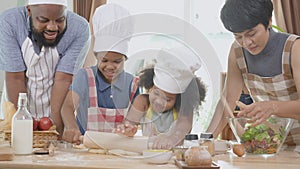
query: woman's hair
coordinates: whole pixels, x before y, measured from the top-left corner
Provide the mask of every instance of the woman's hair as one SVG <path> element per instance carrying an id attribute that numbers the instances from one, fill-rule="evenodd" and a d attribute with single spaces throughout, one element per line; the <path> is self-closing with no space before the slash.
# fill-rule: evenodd
<path id="1" fill-rule="evenodd" d="M 189 113 L 193 111 L 196 108 L 201 105 L 204 100 L 206 96 L 206 88 L 204 84 L 201 79 L 195 76 L 190 83 L 184 93 L 178 94 L 177 94 L 176 98 L 175 109 L 183 113 Z M 152 66 L 142 70 L 139 75 L 139 87 L 143 87 L 147 90 L 148 90 L 154 86 L 154 84 L 153 79 L 155 74 L 154 71 L 154 67 Z"/>
<path id="2" fill-rule="evenodd" d="M 269 23 L 269 22 L 272 16 L 273 6 L 272 1 L 270 0 L 226 0 L 225 4 L 222 9 L 221 12 L 221 19 L 225 28 L 230 31 L 234 33 L 238 33 L 254 27 L 261 23 L 262 24 L 264 25 L 267 30 Z"/>

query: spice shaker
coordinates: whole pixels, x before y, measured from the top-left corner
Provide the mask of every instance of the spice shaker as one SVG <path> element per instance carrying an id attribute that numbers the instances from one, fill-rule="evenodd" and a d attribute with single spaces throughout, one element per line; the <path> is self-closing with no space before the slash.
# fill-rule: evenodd
<path id="1" fill-rule="evenodd" d="M 189 134 L 185 136 L 184 142 L 183 146 L 186 148 L 188 148 L 194 146 L 199 146 L 199 144 L 198 135 L 196 134 Z"/>
<path id="2" fill-rule="evenodd" d="M 209 147 L 207 149 L 209 153 L 213 156 L 214 154 L 214 141 L 213 134 L 211 133 L 201 133 L 200 136 L 199 142 L 200 146 L 205 146 Z"/>

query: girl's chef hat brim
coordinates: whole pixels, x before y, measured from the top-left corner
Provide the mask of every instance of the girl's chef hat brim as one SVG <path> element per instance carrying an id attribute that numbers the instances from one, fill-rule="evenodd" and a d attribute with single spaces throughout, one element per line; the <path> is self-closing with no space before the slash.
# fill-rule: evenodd
<path id="1" fill-rule="evenodd" d="M 191 51 L 184 48 L 174 48 L 169 50 L 165 49 L 161 50 L 156 58 L 157 62 L 154 67 L 154 77 L 153 81 L 156 86 L 161 89 L 169 93 L 176 94 L 183 93 L 186 89 L 194 77 L 194 72 L 201 67 L 201 63 L 200 58 Z M 193 62 L 189 61 L 193 59 Z"/>

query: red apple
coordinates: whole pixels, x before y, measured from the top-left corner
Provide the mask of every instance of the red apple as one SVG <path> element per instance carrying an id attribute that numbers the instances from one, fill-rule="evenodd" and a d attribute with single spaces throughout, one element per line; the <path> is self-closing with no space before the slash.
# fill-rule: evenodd
<path id="1" fill-rule="evenodd" d="M 38 129 L 42 131 L 48 130 L 52 127 L 53 123 L 51 119 L 48 117 L 44 117 L 40 118 L 38 125 Z"/>
<path id="2" fill-rule="evenodd" d="M 39 120 L 38 120 L 33 117 L 32 116 L 33 122 L 33 131 L 37 131 L 38 130 L 38 126 Z"/>

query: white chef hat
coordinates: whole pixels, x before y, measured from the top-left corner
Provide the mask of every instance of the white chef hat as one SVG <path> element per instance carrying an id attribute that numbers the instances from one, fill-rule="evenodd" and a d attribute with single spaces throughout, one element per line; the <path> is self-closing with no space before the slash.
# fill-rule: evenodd
<path id="1" fill-rule="evenodd" d="M 165 49 L 161 50 L 156 58 L 157 62 L 154 67 L 154 77 L 153 81 L 156 86 L 161 89 L 169 93 L 176 94 L 183 93 L 186 89 L 194 77 L 194 72 L 201 67 L 201 61 L 199 57 L 194 53 L 190 50 L 185 47 L 183 48 L 175 48 L 168 50 Z"/>
<path id="2" fill-rule="evenodd" d="M 28 5 L 34 5 L 45 4 L 49 4 L 62 5 L 67 7 L 67 0 L 28 0 Z"/>
<path id="3" fill-rule="evenodd" d="M 92 19 L 94 35 L 95 39 L 94 48 L 94 52 L 111 51 L 117 52 L 125 55 L 126 57 L 128 50 L 128 44 L 133 33 L 133 21 L 128 10 L 116 4 L 110 3 L 109 4 L 105 4 L 101 6 L 96 9 Z"/>

